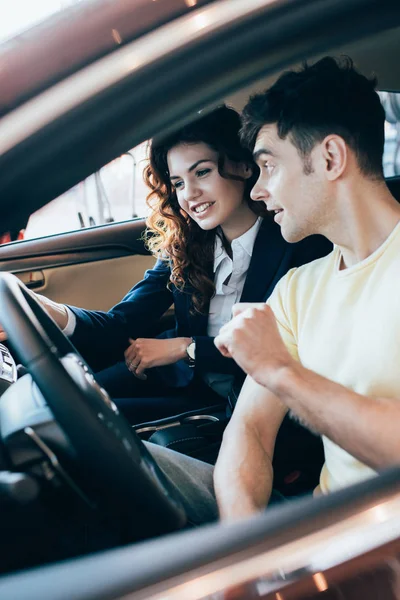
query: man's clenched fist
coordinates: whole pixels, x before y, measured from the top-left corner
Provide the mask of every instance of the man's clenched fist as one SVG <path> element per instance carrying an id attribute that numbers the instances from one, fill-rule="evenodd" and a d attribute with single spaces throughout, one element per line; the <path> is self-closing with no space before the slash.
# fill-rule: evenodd
<path id="1" fill-rule="evenodd" d="M 291 364 L 293 360 L 286 348 L 280 335 L 273 312 L 269 306 L 263 303 L 243 303 L 233 306 L 233 319 L 222 327 L 218 335 L 215 339 L 215 344 L 224 356 L 233 358 L 241 368 L 257 382 L 265 387 L 271 388 L 274 376 L 280 368 Z"/>

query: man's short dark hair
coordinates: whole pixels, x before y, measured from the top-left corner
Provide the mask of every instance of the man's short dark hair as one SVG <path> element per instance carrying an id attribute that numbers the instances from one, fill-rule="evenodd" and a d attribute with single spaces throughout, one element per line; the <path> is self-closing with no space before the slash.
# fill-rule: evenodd
<path id="1" fill-rule="evenodd" d="M 258 133 L 263 126 L 269 124 L 276 124 L 279 137 L 284 140 L 288 135 L 304 161 L 305 172 L 310 172 L 309 156 L 316 143 L 321 142 L 328 134 L 336 134 L 341 136 L 356 155 L 360 169 L 365 175 L 375 178 L 383 177 L 382 161 L 384 142 L 384 129 L 385 113 L 375 88 L 377 82 L 375 78 L 369 79 L 357 72 L 350 58 L 335 59 L 330 57 L 326 57 L 311 66 L 306 65 L 299 71 L 290 71 L 283 74 L 274 85 L 263 93 L 251 97 L 242 114 L 241 138 L 244 145 L 253 150 Z"/>

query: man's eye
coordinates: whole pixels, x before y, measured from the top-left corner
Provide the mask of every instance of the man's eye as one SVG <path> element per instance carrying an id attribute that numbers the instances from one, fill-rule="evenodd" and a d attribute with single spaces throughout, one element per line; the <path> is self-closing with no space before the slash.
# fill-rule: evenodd
<path id="1" fill-rule="evenodd" d="M 268 175 L 269 175 L 273 172 L 274 166 L 274 165 L 268 162 L 263 164 L 263 169 L 266 170 Z"/>

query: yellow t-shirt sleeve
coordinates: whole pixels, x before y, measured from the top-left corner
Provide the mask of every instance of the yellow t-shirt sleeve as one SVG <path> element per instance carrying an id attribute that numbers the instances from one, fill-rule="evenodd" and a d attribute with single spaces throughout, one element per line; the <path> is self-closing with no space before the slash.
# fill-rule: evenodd
<path id="1" fill-rule="evenodd" d="M 293 300 L 291 297 L 291 281 L 296 269 L 291 269 L 278 283 L 275 288 L 267 303 L 270 306 L 274 313 L 280 334 L 289 352 L 294 359 L 299 360 L 297 339 L 296 324 L 297 320 L 295 311 L 293 309 Z"/>

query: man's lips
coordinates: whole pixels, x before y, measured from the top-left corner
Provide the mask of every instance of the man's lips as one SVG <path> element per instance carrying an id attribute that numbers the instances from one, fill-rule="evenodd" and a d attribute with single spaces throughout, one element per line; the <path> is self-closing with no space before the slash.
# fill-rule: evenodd
<path id="1" fill-rule="evenodd" d="M 268 212 L 272 212 L 277 213 L 283 211 L 284 209 L 280 207 L 275 207 L 266 205 Z"/>
<path id="2" fill-rule="evenodd" d="M 274 213 L 274 221 L 278 223 L 282 220 L 283 216 L 284 209 L 280 207 L 266 205 L 268 212 Z"/>

